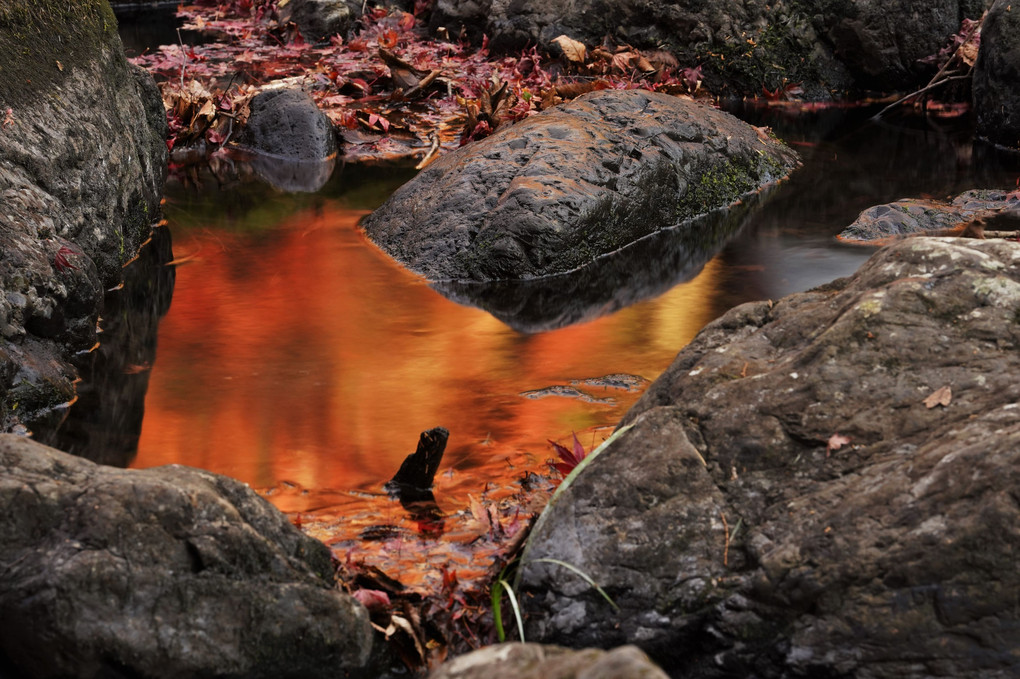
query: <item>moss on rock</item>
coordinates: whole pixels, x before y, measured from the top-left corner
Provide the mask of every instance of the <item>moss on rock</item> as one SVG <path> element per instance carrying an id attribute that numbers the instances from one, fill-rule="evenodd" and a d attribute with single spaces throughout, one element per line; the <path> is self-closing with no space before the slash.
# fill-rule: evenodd
<path id="1" fill-rule="evenodd" d="M 117 39 L 117 22 L 108 2 L 104 0 L 78 0 L 74 2 L 63 0 L 21 0 L 0 5 L 0 102 L 8 106 L 46 91 L 56 82 L 62 81 L 68 72 L 77 64 L 95 59 Z"/>

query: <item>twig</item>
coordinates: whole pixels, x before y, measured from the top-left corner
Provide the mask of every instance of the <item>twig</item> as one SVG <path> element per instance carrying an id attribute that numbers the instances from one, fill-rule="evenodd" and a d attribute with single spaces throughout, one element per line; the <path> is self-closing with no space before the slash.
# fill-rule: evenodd
<path id="1" fill-rule="evenodd" d="M 872 119 L 877 120 L 890 110 L 898 106 L 906 101 L 914 98 L 928 91 L 952 81 L 958 80 L 962 80 L 970 78 L 970 70 L 968 73 L 963 75 L 950 76 L 940 81 L 931 83 L 920 89 L 904 96 L 892 103 L 888 105 L 876 114 Z"/>
<path id="2" fill-rule="evenodd" d="M 430 148 L 423 158 L 415 167 L 416 171 L 423 169 L 427 166 L 435 159 L 440 148 L 440 140 L 438 132 L 434 131 L 430 134 L 431 145 Z"/>
<path id="3" fill-rule="evenodd" d="M 973 70 L 972 64 L 965 74 L 950 76 L 940 80 L 960 53 L 961 49 L 970 42 L 976 32 L 980 30 L 987 15 L 987 10 L 972 27 L 963 40 L 957 47 L 926 86 L 897 100 L 877 113 L 872 119 L 877 120 L 890 110 L 903 103 L 951 81 L 970 78 Z"/>
<path id="4" fill-rule="evenodd" d="M 187 61 L 187 55 L 180 32 L 179 27 L 176 31 L 182 55 L 182 64 L 180 74 L 180 85 L 182 92 L 184 89 L 185 69 Z"/>
<path id="5" fill-rule="evenodd" d="M 730 535 L 728 523 L 724 513 L 720 510 L 720 515 L 724 528 L 724 546 L 723 565 L 728 567 L 728 553 L 730 542 Z"/>

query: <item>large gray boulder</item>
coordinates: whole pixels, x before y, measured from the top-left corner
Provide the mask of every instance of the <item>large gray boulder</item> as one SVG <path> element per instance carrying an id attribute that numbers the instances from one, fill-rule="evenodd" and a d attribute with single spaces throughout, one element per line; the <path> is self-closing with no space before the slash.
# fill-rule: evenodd
<path id="1" fill-rule="evenodd" d="M 160 96 L 150 76 L 126 63 L 113 14 L 106 0 L 87 0 L 71 3 L 43 0 L 30 3 L 4 3 L 0 8 L 0 432 L 20 426 L 50 425 L 62 417 L 61 405 L 74 399 L 75 372 L 68 359 L 76 353 L 89 350 L 96 342 L 104 291 L 121 283 L 123 265 L 134 257 L 159 217 L 159 204 L 166 167 L 165 116 Z"/>
<path id="2" fill-rule="evenodd" d="M 366 663 L 372 645 L 367 611 L 352 598 L 335 590 L 329 549 L 292 527 L 286 517 L 240 482 L 199 470 L 176 466 L 138 471 L 104 467 L 13 435 L 0 435 L 0 562 L 5 570 L 0 582 L 0 658 L 28 677 L 341 677 Z"/>
<path id="3" fill-rule="evenodd" d="M 642 48 L 665 48 L 674 53 L 684 67 L 703 66 L 713 93 L 760 96 L 763 87 L 773 90 L 786 84 L 799 84 L 810 98 L 827 99 L 847 91 L 911 89 L 926 82 L 933 73 L 932 67 L 917 60 L 937 53 L 959 27 L 962 17 L 979 18 L 987 0 L 938 0 L 921 4 L 904 0 L 825 0 L 808 3 L 785 0 L 770 3 L 727 0 L 665 2 L 656 0 L 437 0 L 433 8 L 432 27 L 445 26 L 453 35 L 464 29 L 475 38 L 486 34 L 497 49 L 518 50 L 530 44 L 545 46 L 562 33 L 592 46 L 601 44 L 605 36 Z"/>
<path id="4" fill-rule="evenodd" d="M 580 647 L 636 643 L 674 677 L 1013 677 L 1020 669 L 1019 571 L 1015 559 L 1020 547 L 1020 380 L 1020 243 L 912 237 L 879 251 L 852 277 L 780 300 L 739 305 L 703 330 L 623 419 L 633 426 L 590 463 L 551 504 L 534 529 L 525 553 L 520 595 L 527 613 L 527 639 Z M 582 580 L 558 565 L 533 562 L 544 556 L 572 563 L 599 583 L 622 609 L 615 611 Z"/>
<path id="5" fill-rule="evenodd" d="M 982 27 L 979 54 L 974 70 L 972 88 L 974 108 L 977 120 L 977 135 L 995 144 L 1014 149 L 1020 149 L 1020 93 L 1016 85 L 1020 80 L 1020 15 L 1008 0 L 998 0 L 992 5 Z"/>
<path id="6" fill-rule="evenodd" d="M 479 649 L 456 658 L 442 665 L 429 675 L 430 679 L 667 679 L 667 675 L 650 661 L 644 653 L 634 646 L 624 646 L 608 652 L 600 649 L 573 650 L 562 647 L 520 643 L 505 643 Z"/>
<path id="7" fill-rule="evenodd" d="M 498 131 L 491 136 L 440 158 L 402 187 L 363 223 L 366 233 L 394 258 L 431 280 L 487 280 L 526 279 L 576 270 L 649 234 L 726 207 L 784 177 L 796 164 L 796 155 L 777 140 L 723 112 L 686 99 L 639 90 L 593 92 Z"/>

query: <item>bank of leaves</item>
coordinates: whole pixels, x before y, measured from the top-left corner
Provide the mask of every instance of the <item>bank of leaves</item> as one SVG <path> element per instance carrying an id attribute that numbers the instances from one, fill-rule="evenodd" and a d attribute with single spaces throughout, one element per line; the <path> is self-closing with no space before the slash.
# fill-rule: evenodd
<path id="1" fill-rule="evenodd" d="M 671 54 L 661 51 L 641 51 L 627 45 L 585 45 L 566 36 L 512 56 L 492 55 L 485 41 L 479 48 L 445 36 L 429 36 L 424 26 L 429 3 L 417 2 L 414 12 L 369 7 L 353 35 L 311 45 L 295 25 L 282 22 L 274 0 L 238 0 L 216 3 L 206 1 L 178 8 L 186 35 L 201 34 L 207 42 L 191 45 L 182 40 L 134 59 L 154 74 L 160 85 L 171 131 L 168 143 L 178 164 L 202 158 L 229 143 L 247 117 L 247 104 L 255 92 L 270 84 L 304 87 L 341 131 L 348 160 L 371 160 L 418 156 L 426 163 L 439 153 L 491 134 L 497 128 L 591 90 L 639 87 L 681 95 L 701 94 L 701 71 L 696 65 L 681 66 Z"/>

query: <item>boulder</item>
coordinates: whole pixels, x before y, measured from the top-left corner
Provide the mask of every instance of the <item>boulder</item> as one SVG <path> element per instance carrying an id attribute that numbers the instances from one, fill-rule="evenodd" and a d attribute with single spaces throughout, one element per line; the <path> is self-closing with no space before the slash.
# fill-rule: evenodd
<path id="1" fill-rule="evenodd" d="M 159 204 L 166 169 L 165 116 L 160 96 L 149 74 L 126 63 L 114 16 L 106 0 L 88 0 L 72 3 L 44 0 L 30 3 L 4 3 L 0 8 L 0 314 L 0 432 L 28 426 L 45 428 L 62 419 L 64 405 L 75 399 L 75 373 L 69 357 L 95 346 L 104 290 L 122 283 L 122 266 L 135 256 L 159 216 Z"/>
<path id="2" fill-rule="evenodd" d="M 1020 221 L 1020 197 L 1014 192 L 991 190 L 969 190 L 948 201 L 919 198 L 898 200 L 892 203 L 874 206 L 861 212 L 857 219 L 838 235 L 838 239 L 849 242 L 875 242 L 890 238 L 959 229 L 976 220 L 993 229 L 1000 223 Z"/>
<path id="3" fill-rule="evenodd" d="M 854 276 L 779 300 L 739 305 L 705 328 L 625 416 L 622 425 L 632 425 L 566 483 L 534 527 L 523 561 L 519 593 L 527 615 L 526 634 L 529 641 L 609 648 L 629 642 L 640 646 L 673 677 L 1011 677 L 1020 669 L 1019 571 L 1015 563 L 1020 544 L 1020 381 L 1020 244 L 1001 240 L 910 238 L 881 249 Z M 618 612 L 571 571 L 538 558 L 556 558 L 584 571 L 614 599 Z"/>
<path id="4" fill-rule="evenodd" d="M 506 643 L 486 647 L 458 657 L 444 664 L 429 675 L 429 679 L 547 679 L 551 677 L 558 679 L 666 679 L 667 675 L 650 661 L 641 650 L 633 646 L 624 646 L 608 651 L 597 649 L 572 650 L 561 647 L 527 643 Z"/>
<path id="5" fill-rule="evenodd" d="M 363 2 L 356 0 L 289 0 L 279 6 L 280 18 L 282 22 L 292 22 L 298 26 L 302 36 L 306 41 L 315 42 L 328 39 L 336 35 L 345 36 L 354 28 L 356 20 L 363 14 Z"/>
<path id="6" fill-rule="evenodd" d="M 761 96 L 763 88 L 773 90 L 797 83 L 810 99 L 828 99 L 850 90 L 860 91 L 913 89 L 928 82 L 935 68 L 918 60 L 939 52 L 958 29 L 963 17 L 978 18 L 988 0 L 938 0 L 921 5 L 907 0 L 829 0 L 807 3 L 786 0 L 770 3 L 749 3 L 732 0 L 665 2 L 649 0 L 436 0 L 431 21 L 432 28 L 444 27 L 453 35 L 463 30 L 478 40 L 485 33 L 495 49 L 514 51 L 536 44 L 545 47 L 561 33 L 595 47 L 606 38 L 646 49 L 664 48 L 672 52 L 684 67 L 704 66 L 708 86 L 715 94 Z"/>
<path id="7" fill-rule="evenodd" d="M 1020 149 L 1020 94 L 1015 86 L 1020 78 L 1020 13 L 1013 11 L 1012 4 L 1006 0 L 996 0 L 989 11 L 981 30 L 981 43 L 977 62 L 974 67 L 972 87 L 973 102 L 977 125 L 977 136 L 993 143 L 1013 149 Z"/>
<path id="8" fill-rule="evenodd" d="M 723 112 L 686 99 L 639 90 L 593 92 L 499 130 L 495 134 L 440 158 L 402 187 L 362 223 L 368 236 L 398 261 L 431 280 L 492 280 L 527 279 L 574 271 L 645 236 L 729 206 L 784 177 L 796 164 L 796 155 L 777 140 Z"/>
<path id="9" fill-rule="evenodd" d="M 257 152 L 292 161 L 326 162 L 335 157 L 338 148 L 335 130 L 330 120 L 318 107 L 309 94 L 300 89 L 286 88 L 270 88 L 258 93 L 250 102 L 250 114 L 240 139 L 241 144 Z"/>
<path id="10" fill-rule="evenodd" d="M 104 467 L 13 435 L 0 435 L 0 558 L 5 572 L 0 584 L 0 658 L 28 677 L 142 676 L 147 677 L 340 677 L 366 663 L 371 647 L 371 629 L 366 610 L 352 598 L 334 589 L 330 550 L 291 526 L 286 517 L 240 482 L 199 470 L 174 466 L 138 471 Z"/>

